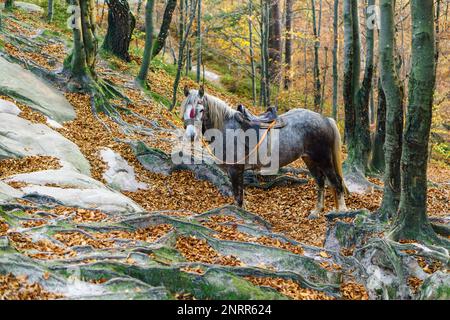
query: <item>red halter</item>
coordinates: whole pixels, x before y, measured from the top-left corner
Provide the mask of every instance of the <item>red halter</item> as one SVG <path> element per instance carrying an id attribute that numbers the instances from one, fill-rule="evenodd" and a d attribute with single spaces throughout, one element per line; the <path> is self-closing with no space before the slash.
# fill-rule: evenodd
<path id="1" fill-rule="evenodd" d="M 192 108 L 190 112 L 190 118 L 193 119 L 196 117 L 196 112 L 195 108 Z"/>

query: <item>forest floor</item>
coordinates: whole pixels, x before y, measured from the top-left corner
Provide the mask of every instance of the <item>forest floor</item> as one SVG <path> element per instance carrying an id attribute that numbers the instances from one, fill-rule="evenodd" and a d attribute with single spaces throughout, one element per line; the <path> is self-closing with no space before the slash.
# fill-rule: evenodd
<path id="1" fill-rule="evenodd" d="M 124 104 L 121 100 L 116 103 L 133 112 L 119 111 L 122 119 L 128 124 L 146 126 L 146 118 L 157 123 L 150 135 L 137 131 L 126 134 L 120 125 L 105 114 L 99 114 L 100 122 L 91 111 L 90 96 L 62 91 L 76 111 L 76 119 L 65 123 L 57 131 L 77 145 L 90 164 L 93 178 L 106 184 L 103 173 L 109 168 L 99 155 L 100 148 L 109 148 L 122 156 L 135 169 L 137 181 L 148 184 L 149 189 L 122 193 L 133 200 L 149 213 L 162 214 L 167 217 L 197 219 L 205 212 L 233 203 L 232 199 L 223 196 L 215 186 L 209 182 L 196 180 L 192 172 L 184 171 L 174 172 L 169 175 L 153 173 L 142 167 L 126 140 L 141 140 L 148 146 L 170 153 L 174 139 L 173 131 L 183 126 L 176 113 L 169 113 L 165 104 L 172 98 L 173 76 L 158 64 L 152 64 L 148 81 L 153 97 L 148 96 L 136 87 L 133 82 L 137 68 L 136 60 L 127 64 L 115 58 L 102 56 L 98 62 L 97 71 L 100 78 L 107 79 L 116 85 L 130 98 L 131 102 Z M 297 177 L 308 179 L 308 183 L 273 187 L 269 190 L 248 187 L 245 191 L 246 210 L 262 218 L 272 226 L 271 231 L 295 241 L 287 242 L 260 234 L 256 236 L 239 230 L 235 224 L 240 218 L 224 215 L 206 220 L 200 220 L 202 225 L 217 232 L 212 238 L 249 243 L 257 243 L 286 250 L 297 255 L 303 255 L 305 250 L 300 243 L 319 248 L 314 252 L 318 255 L 320 264 L 325 270 L 336 271 L 340 269 L 330 258 L 326 250 L 322 250 L 327 230 L 327 221 L 325 217 L 313 220 L 307 218 L 315 203 L 316 191 L 314 182 L 306 174 Z M 135 224 L 136 229 L 127 231 L 110 231 L 115 234 L 99 234 L 98 230 L 87 235 L 72 233 L 56 233 L 51 235 L 64 245 L 58 248 L 45 241 L 34 243 L 19 231 L 8 232 L 9 226 L 0 219 L 0 235 L 8 235 L 15 248 L 34 259 L 68 259 L 77 256 L 70 247 L 89 244 L 98 249 L 113 248 L 117 241 L 111 239 L 123 239 L 151 242 L 164 238 L 173 228 L 169 223 L 163 223 L 141 229 Z M 37 52 L 25 42 L 10 43 L 8 39 L 15 36 L 27 36 L 31 41 L 46 30 L 53 28 L 38 17 L 16 10 L 13 16 L 9 16 L 2 22 L 8 36 L 0 35 L 1 48 L 6 55 L 50 73 L 59 72 L 69 51 L 66 42 L 70 34 L 59 31 L 54 41 Z M 302 287 L 299 283 L 291 279 L 247 275 L 245 279 L 257 286 L 273 287 L 280 293 L 293 299 L 331 299 L 335 298 L 368 299 L 364 287 L 349 280 L 341 284 L 339 294 Z M 186 261 L 232 267 L 246 266 L 236 255 L 223 255 L 209 245 L 210 241 L 194 236 L 178 236 L 174 245 Z M 450 167 L 444 163 L 432 160 L 429 167 L 430 186 L 428 196 L 428 210 L 431 217 L 447 217 L 450 213 Z M 53 218 L 37 220 L 21 226 L 25 228 L 42 227 L 53 222 L 54 217 L 70 217 L 75 222 L 87 225 L 110 221 L 114 223 L 121 219 L 103 212 L 60 206 L 47 211 L 52 213 Z M 4 179 L 15 174 L 52 169 L 58 166 L 51 158 L 39 157 L 30 157 L 23 159 L 0 161 L 0 178 Z M 58 294 L 49 293 L 37 285 L 26 284 L 26 279 L 9 275 L 0 278 L 0 297 L 15 297 L 14 289 L 22 285 L 28 293 L 18 298 L 59 298 Z M 376 211 L 381 201 L 383 191 L 375 189 L 371 194 L 350 194 L 346 200 L 350 209 Z M 22 111 L 20 116 L 34 123 L 46 124 L 47 120 L 40 113 L 3 94 L 0 98 L 16 103 Z M 206 84 L 207 93 L 220 97 L 232 105 L 244 102 L 242 98 L 230 94 L 211 84 Z M 333 211 L 331 192 L 327 192 L 325 212 Z M 186 272 L 203 274 L 202 267 L 187 265 Z M 183 78 L 179 86 L 197 87 L 195 82 L 188 78 Z M 26 252 L 36 248 L 47 253 L 46 257 L 38 256 Z M 188 292 L 176 294 L 176 298 L 192 298 L 196 296 Z M 27 209 L 23 212 L 36 219 L 36 209 Z M 124 260 L 132 266 L 137 263 L 129 256 Z M 375 177 L 370 180 L 381 187 L 381 180 Z M 22 200 L 23 205 L 33 207 L 32 203 Z M 20 188 L 25 186 L 11 183 L 11 187 Z M 106 279 L 100 278 L 92 282 L 103 283 Z M 178 103 L 184 97 L 180 88 Z M 299 162 L 292 165 L 301 168 L 303 163 Z M 431 269 L 426 263 L 423 267 Z"/>

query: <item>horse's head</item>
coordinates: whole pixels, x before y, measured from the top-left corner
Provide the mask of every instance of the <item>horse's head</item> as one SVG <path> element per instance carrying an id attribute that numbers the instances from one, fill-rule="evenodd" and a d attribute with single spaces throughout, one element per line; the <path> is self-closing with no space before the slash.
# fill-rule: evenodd
<path id="1" fill-rule="evenodd" d="M 204 120 L 205 107 L 204 104 L 204 97 L 205 95 L 203 86 L 201 86 L 199 90 L 191 90 L 186 86 L 184 89 L 185 99 L 181 105 L 181 113 L 183 118 L 185 131 L 185 136 L 192 141 L 199 135 L 199 130 L 202 130 L 202 123 Z"/>

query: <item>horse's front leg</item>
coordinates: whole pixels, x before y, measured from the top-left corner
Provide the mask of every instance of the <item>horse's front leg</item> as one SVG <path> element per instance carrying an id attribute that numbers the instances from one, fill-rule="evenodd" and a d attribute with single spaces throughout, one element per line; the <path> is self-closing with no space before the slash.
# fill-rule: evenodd
<path id="1" fill-rule="evenodd" d="M 235 165 L 233 166 L 229 166 L 227 169 L 232 185 L 235 204 L 236 205 L 240 207 L 243 207 L 244 203 L 244 166 L 239 165 Z"/>

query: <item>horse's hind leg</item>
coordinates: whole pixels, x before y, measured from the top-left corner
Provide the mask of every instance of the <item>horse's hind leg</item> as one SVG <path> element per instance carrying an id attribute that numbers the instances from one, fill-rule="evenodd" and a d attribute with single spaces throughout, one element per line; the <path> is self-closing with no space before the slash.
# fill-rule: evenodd
<path id="1" fill-rule="evenodd" d="M 328 166 L 324 169 L 324 172 L 328 180 L 333 188 L 333 192 L 336 210 L 340 212 L 346 211 L 348 210 L 345 203 L 345 199 L 344 195 L 345 193 L 343 185 L 344 186 L 342 179 L 336 172 L 331 162 L 331 166 L 332 167 Z"/>
<path id="2" fill-rule="evenodd" d="M 313 219 L 318 218 L 318 215 L 324 210 L 325 190 L 325 177 L 323 173 L 318 164 L 312 161 L 308 158 L 304 157 L 303 159 L 308 168 L 308 169 L 315 180 L 317 185 L 317 200 L 315 208 L 311 211 L 308 218 Z"/>

